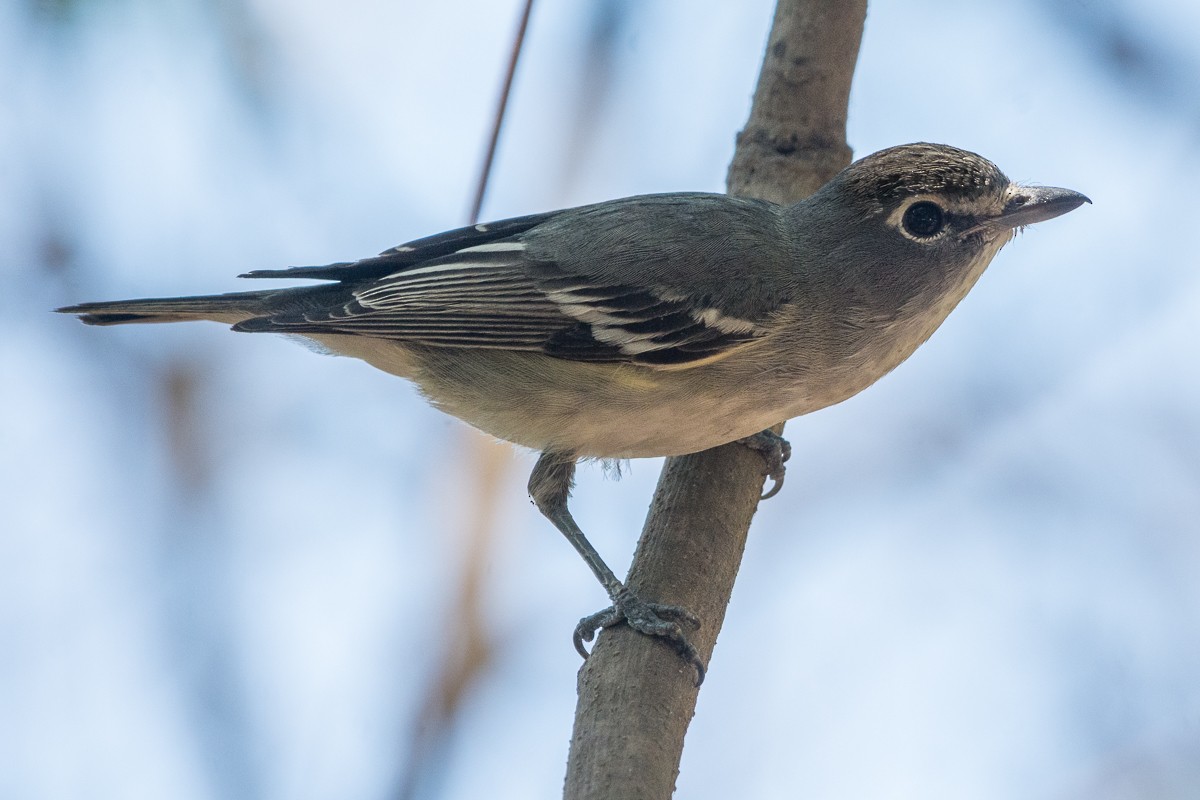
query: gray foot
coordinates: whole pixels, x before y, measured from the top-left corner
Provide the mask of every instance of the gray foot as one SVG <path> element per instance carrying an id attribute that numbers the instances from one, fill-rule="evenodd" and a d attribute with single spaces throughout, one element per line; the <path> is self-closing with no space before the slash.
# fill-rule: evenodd
<path id="1" fill-rule="evenodd" d="M 624 622 L 635 630 L 647 635 L 660 637 L 673 646 L 682 658 L 692 666 L 696 673 L 696 687 L 701 684 L 705 675 L 705 668 L 696 649 L 687 638 L 679 623 L 686 623 L 694 628 L 700 628 L 700 620 L 687 610 L 677 606 L 645 602 L 628 592 L 618 599 L 617 604 L 582 619 L 576 627 L 573 638 L 576 650 L 586 659 L 589 655 L 583 643 L 592 641 L 598 631 Z"/>
<path id="2" fill-rule="evenodd" d="M 765 430 L 737 441 L 761 454 L 766 464 L 766 470 L 764 474 L 773 480 L 773 486 L 759 498 L 768 499 L 776 495 L 782 488 L 786 471 L 785 464 L 791 456 L 791 446 L 787 440 L 770 430 Z"/>

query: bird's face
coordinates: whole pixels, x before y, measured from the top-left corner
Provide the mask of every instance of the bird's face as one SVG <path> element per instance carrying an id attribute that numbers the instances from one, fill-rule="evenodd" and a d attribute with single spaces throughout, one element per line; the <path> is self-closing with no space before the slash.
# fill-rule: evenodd
<path id="1" fill-rule="evenodd" d="M 835 343 L 840 362 L 856 377 L 868 376 L 871 382 L 904 360 L 937 329 L 979 278 L 1000 248 L 1023 226 L 1058 216 L 1088 201 L 1082 194 L 1064 189 L 1021 186 L 1010 181 L 993 163 L 973 153 L 942 145 L 912 144 L 883 150 L 851 165 L 808 199 L 792 207 L 800 291 L 819 299 L 837 332 L 820 334 Z"/>
<path id="2" fill-rule="evenodd" d="M 873 299 L 878 308 L 899 309 L 921 304 L 954 305 L 1018 228 L 1058 216 L 1090 201 L 1080 193 L 1065 189 L 1025 186 L 1011 182 L 993 163 L 973 153 L 944 145 L 909 144 L 880 151 L 852 164 L 806 203 L 825 223 L 810 227 L 822 239 L 821 248 L 838 263 L 837 275 L 860 296 Z"/>
<path id="3" fill-rule="evenodd" d="M 1014 229 L 1061 215 L 1088 201 L 1084 195 L 1067 189 L 1015 185 L 990 161 L 970 152 L 943 145 L 913 144 L 886 149 L 855 162 L 831 182 L 840 203 L 850 206 L 854 215 L 884 228 L 898 246 L 904 239 L 931 253 L 1010 239 Z"/>

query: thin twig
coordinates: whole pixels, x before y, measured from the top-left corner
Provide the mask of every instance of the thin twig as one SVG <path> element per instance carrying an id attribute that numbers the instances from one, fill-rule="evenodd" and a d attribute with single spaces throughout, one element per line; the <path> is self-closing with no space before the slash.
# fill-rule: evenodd
<path id="1" fill-rule="evenodd" d="M 507 71 L 494 118 L 494 122 L 488 146 L 477 184 L 477 190 L 469 216 L 469 225 L 478 222 L 486 192 L 510 93 L 533 5 L 533 0 L 526 0 L 514 40 Z"/>

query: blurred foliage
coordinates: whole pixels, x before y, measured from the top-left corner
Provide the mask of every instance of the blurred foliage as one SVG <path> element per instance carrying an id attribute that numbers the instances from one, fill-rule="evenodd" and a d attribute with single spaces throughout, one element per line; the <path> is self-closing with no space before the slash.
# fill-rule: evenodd
<path id="1" fill-rule="evenodd" d="M 31 16 L 38 21 L 54 25 L 64 25 L 75 22 L 82 8 L 89 5 L 93 6 L 109 0 L 25 0 Z"/>
<path id="2" fill-rule="evenodd" d="M 1110 74 L 1136 99 L 1172 116 L 1185 114 L 1200 119 L 1200 60 L 1194 47 L 1183 50 L 1150 29 L 1144 16 L 1139 19 L 1133 6 L 1114 0 L 1040 0 L 1037 4 L 1058 27 L 1065 41 L 1074 41 L 1081 46 L 1081 52 L 1101 70 Z"/>

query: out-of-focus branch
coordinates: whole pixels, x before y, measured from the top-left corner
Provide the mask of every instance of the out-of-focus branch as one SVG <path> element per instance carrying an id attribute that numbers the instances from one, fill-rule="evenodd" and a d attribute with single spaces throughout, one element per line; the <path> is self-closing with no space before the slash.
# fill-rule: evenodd
<path id="1" fill-rule="evenodd" d="M 845 128 L 849 91 L 865 18 L 866 0 L 779 0 L 749 121 L 740 136 L 727 181 L 730 193 L 791 203 L 813 192 L 850 161 Z M 684 737 L 698 697 L 690 668 L 662 643 L 621 626 L 604 630 L 579 676 L 579 697 L 565 786 L 567 800 L 588 798 L 655 799 L 670 798 L 678 771 Z M 694 455 L 668 459 L 626 583 L 642 598 L 686 606 L 704 621 L 691 638 L 707 663 L 720 629 L 763 482 L 761 455 L 735 443 Z"/>
<path id="2" fill-rule="evenodd" d="M 457 721 L 465 698 L 491 662 L 495 646 L 486 629 L 483 608 L 485 570 L 494 544 L 500 488 L 510 463 L 510 447 L 473 431 L 464 431 L 458 463 L 468 464 L 476 481 L 476 490 L 464 494 L 471 499 L 462 551 L 463 558 L 447 625 L 448 644 L 435 670 L 409 741 L 404 766 L 395 796 L 404 799 L 416 797 L 434 781 L 444 760 L 444 750 Z M 469 216 L 470 224 L 478 222 L 487 189 L 515 75 L 534 1 L 525 0 L 513 38 L 513 42 Z"/>
<path id="3" fill-rule="evenodd" d="M 472 500 L 464 509 L 460 572 L 453 586 L 455 596 L 443 629 L 446 633 L 445 648 L 434 669 L 408 743 L 404 766 L 394 797 L 400 800 L 435 796 L 447 759 L 447 751 L 464 704 L 472 689 L 491 664 L 496 644 L 488 632 L 484 612 L 485 578 L 496 540 L 498 510 L 506 475 L 512 463 L 510 448 L 473 430 L 463 429 L 456 461 L 471 466 L 467 479 L 475 483 L 464 495 Z"/>

